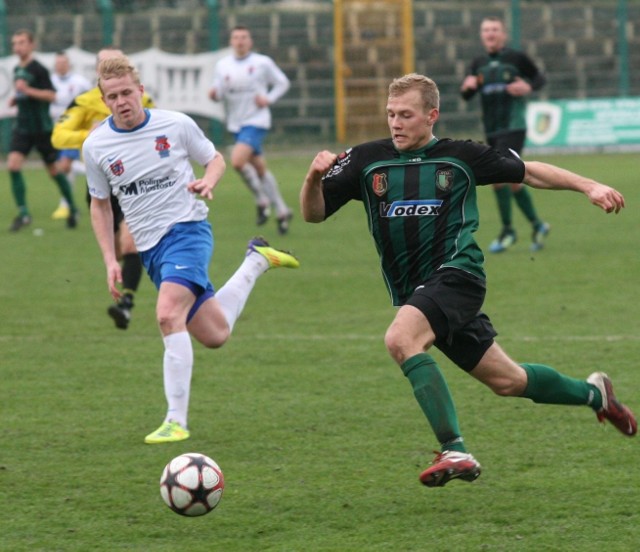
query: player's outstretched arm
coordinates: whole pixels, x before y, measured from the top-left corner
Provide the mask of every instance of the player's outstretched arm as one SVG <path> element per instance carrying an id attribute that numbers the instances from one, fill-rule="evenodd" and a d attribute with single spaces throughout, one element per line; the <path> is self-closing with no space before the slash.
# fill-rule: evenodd
<path id="1" fill-rule="evenodd" d="M 618 213 L 625 205 L 624 196 L 615 189 L 591 179 L 550 164 L 532 161 L 525 163 L 525 172 L 524 183 L 535 188 L 555 190 L 571 190 L 585 194 L 589 199 L 591 203 L 601 208 L 608 213 L 613 212 Z"/>
<path id="2" fill-rule="evenodd" d="M 303 217 L 306 222 L 311 222 L 316 223 L 324 221 L 325 217 L 325 205 L 322 187 L 322 177 L 333 165 L 337 159 L 337 155 L 325 150 L 318 153 L 310 165 L 309 170 L 305 178 L 300 194 L 300 204 Z"/>
<path id="3" fill-rule="evenodd" d="M 115 300 L 119 300 L 121 296 L 121 292 L 116 285 L 122 283 L 122 274 L 120 265 L 117 260 L 115 248 L 115 241 L 113 229 L 113 214 L 109 198 L 105 199 L 99 199 L 92 196 L 90 208 L 91 221 L 95 236 L 102 253 L 107 273 L 107 282 L 110 293 Z"/>
<path id="4" fill-rule="evenodd" d="M 205 172 L 202 178 L 188 184 L 187 187 L 192 193 L 198 193 L 202 198 L 210 200 L 213 198 L 213 191 L 216 186 L 225 172 L 226 164 L 222 155 L 217 151 L 215 157 L 206 165 Z"/>

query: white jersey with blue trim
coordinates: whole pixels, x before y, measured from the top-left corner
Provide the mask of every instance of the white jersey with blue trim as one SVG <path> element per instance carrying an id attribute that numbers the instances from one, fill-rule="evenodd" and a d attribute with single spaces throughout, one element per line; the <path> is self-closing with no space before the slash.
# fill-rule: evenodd
<path id="1" fill-rule="evenodd" d="M 290 84 L 289 79 L 270 57 L 252 52 L 241 59 L 232 54 L 221 59 L 216 64 L 212 86 L 218 93 L 218 98 L 225 101 L 226 121 L 228 130 L 235 133 L 245 126 L 253 126 L 269 130 L 271 126 L 271 112 L 268 106 L 258 107 L 255 101 L 256 95 L 262 95 L 268 98 L 269 104 L 273 104 L 288 91 Z"/>
<path id="2" fill-rule="evenodd" d="M 155 109 L 145 111 L 146 117 L 143 123 L 129 131 L 114 127 L 112 116 L 108 118 L 90 134 L 83 146 L 89 192 L 93 198 L 106 199 L 112 194 L 117 197 L 138 251 L 150 250 L 176 223 L 205 220 L 209 212 L 206 203 L 187 189 L 187 185 L 196 179 L 190 160 L 204 166 L 217 155 L 214 145 L 190 117 L 178 112 Z"/>
<path id="3" fill-rule="evenodd" d="M 75 98 L 76 96 L 93 88 L 92 83 L 82 75 L 74 73 L 68 73 L 63 76 L 56 73 L 51 73 L 51 80 L 56 92 L 55 101 L 50 104 L 50 115 L 54 122 L 60 117 Z"/>

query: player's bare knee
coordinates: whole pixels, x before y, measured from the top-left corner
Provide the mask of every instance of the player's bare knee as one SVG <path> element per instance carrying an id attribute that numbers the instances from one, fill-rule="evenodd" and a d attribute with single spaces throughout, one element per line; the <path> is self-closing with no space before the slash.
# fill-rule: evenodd
<path id="1" fill-rule="evenodd" d="M 156 312 L 156 319 L 162 335 L 168 335 L 177 331 L 181 330 L 180 326 L 181 324 L 179 320 L 173 313 Z"/>
<path id="2" fill-rule="evenodd" d="M 394 333 L 390 327 L 386 332 L 384 338 L 385 347 L 391 356 L 394 357 L 394 352 L 398 349 L 398 344 Z"/>
<path id="3" fill-rule="evenodd" d="M 392 325 L 386 332 L 384 340 L 386 348 L 390 355 L 398 364 L 402 364 L 407 359 L 406 351 L 408 343 L 406 337 Z"/>
<path id="4" fill-rule="evenodd" d="M 232 166 L 234 170 L 235 170 L 242 175 L 242 170 L 246 163 L 246 161 L 245 160 L 237 159 L 232 158 L 231 161 Z"/>
<path id="5" fill-rule="evenodd" d="M 198 311 L 195 316 L 191 319 L 187 325 L 187 329 L 192 336 L 200 343 L 207 348 L 212 349 L 216 349 L 222 347 L 228 340 L 231 334 L 231 329 L 226 320 L 222 317 L 210 317 L 205 314 Z"/>
<path id="6" fill-rule="evenodd" d="M 228 340 L 230 336 L 230 332 L 228 328 L 224 330 L 216 331 L 202 340 L 201 341 L 204 346 L 211 349 L 216 349 L 222 347 Z"/>

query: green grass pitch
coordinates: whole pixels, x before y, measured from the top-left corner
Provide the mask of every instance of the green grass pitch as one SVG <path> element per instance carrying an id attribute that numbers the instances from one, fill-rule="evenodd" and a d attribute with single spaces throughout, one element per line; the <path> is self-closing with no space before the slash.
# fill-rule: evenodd
<path id="1" fill-rule="evenodd" d="M 223 551 L 619 551 L 636 550 L 640 539 L 640 465 L 637 439 L 626 439 L 609 426 L 600 426 L 588 408 L 536 405 L 526 400 L 498 398 L 435 352 L 452 389 L 466 442 L 485 470 L 475 483 L 455 482 L 442 489 L 426 489 L 417 480 L 438 446 L 415 402 L 409 385 L 385 351 L 382 335 L 393 316 L 361 206 L 354 203 L 320 226 L 303 223 L 297 207 L 298 190 L 314 152 L 302 155 L 271 155 L 271 166 L 296 213 L 289 236 L 278 237 L 273 221 L 259 230 L 276 246 L 293 250 L 301 260 L 301 270 L 273 270 L 260 279 L 230 342 L 216 352 L 196 345 L 190 417 L 191 439 L 182 443 L 149 446 L 142 439 L 161 422 L 166 408 L 162 386 L 162 344 L 154 319 L 155 290 L 145 276 L 139 291 L 132 324 L 126 332 L 116 330 L 105 312 L 109 303 L 104 270 L 84 202 L 79 226 L 74 232 L 49 218 L 57 203 L 56 189 L 40 169 L 25 172 L 34 224 L 15 235 L 6 231 L 15 213 L 6 168 L 0 174 L 0 375 L 2 435 L 0 439 L 0 549 L 8 551 Z M 618 216 L 603 213 L 582 196 L 569 192 L 532 192 L 541 216 L 553 226 L 545 250 L 533 255 L 528 251 L 530 229 L 518 211 L 513 215 L 520 240 L 507 254 L 486 257 L 489 291 L 485 307 L 499 333 L 498 340 L 516 360 L 545 363 L 578 378 L 603 369 L 611 375 L 620 398 L 640 413 L 638 278 L 640 274 L 638 156 L 614 154 L 544 158 L 615 186 L 625 194 L 628 207 Z M 193 450 L 213 457 L 224 471 L 227 486 L 218 510 L 202 518 L 186 519 L 171 512 L 160 499 L 158 484 L 163 466 L 176 455 Z M 216 244 L 210 275 L 219 287 L 242 260 L 247 240 L 257 233 L 250 195 L 230 168 L 210 205 Z M 479 190 L 482 218 L 477 238 L 485 248 L 499 230 L 492 190 Z M 83 185 L 77 184 L 76 196 L 84 198 Z"/>

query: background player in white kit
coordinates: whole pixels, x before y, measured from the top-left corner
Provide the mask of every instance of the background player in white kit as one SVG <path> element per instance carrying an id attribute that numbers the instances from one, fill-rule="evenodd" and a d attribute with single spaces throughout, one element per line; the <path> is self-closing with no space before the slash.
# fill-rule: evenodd
<path id="1" fill-rule="evenodd" d="M 231 31 L 229 44 L 234 53 L 219 60 L 215 68 L 214 78 L 209 96 L 213 101 L 225 101 L 227 129 L 234 134 L 235 142 L 231 155 L 231 164 L 254 194 L 257 208 L 257 224 L 262 225 L 267 221 L 271 206 L 275 211 L 278 229 L 281 234 L 287 233 L 292 215 L 292 211 L 286 204 L 279 190 L 278 184 L 274 176 L 268 168 L 262 146 L 264 140 L 271 125 L 271 113 L 269 106 L 274 103 L 287 92 L 291 82 L 270 57 L 252 51 L 253 44 L 251 34 L 246 26 L 236 26 Z"/>
<path id="2" fill-rule="evenodd" d="M 64 112 L 74 99 L 78 95 L 89 90 L 93 87 L 90 81 L 81 74 L 72 72 L 69 57 L 63 50 L 56 53 L 54 64 L 54 71 L 51 75 L 51 80 L 56 92 L 55 100 L 50 105 L 50 115 L 54 123 Z M 59 151 L 57 162 L 58 170 L 66 175 L 72 190 L 77 176 L 85 174 L 84 166 L 80 158 L 80 149 L 64 149 Z M 62 197 L 58 207 L 52 214 L 53 220 L 66 220 L 70 213 L 68 204 Z"/>
<path id="3" fill-rule="evenodd" d="M 146 270 L 159 291 L 156 308 L 156 315 L 165 348 L 163 364 L 164 386 L 168 409 L 163 425 L 144 439 L 149 444 L 188 439 L 187 418 L 193 358 L 191 335 L 208 348 L 218 348 L 226 342 L 258 277 L 270 268 L 281 267 L 297 268 L 300 264 L 292 255 L 272 248 L 263 239 L 255 238 L 249 242 L 244 262 L 216 293 L 207 275 L 213 248 L 213 236 L 207 219 L 208 207 L 196 194 L 209 200 L 225 169 L 224 159 L 191 118 L 178 112 L 144 109 L 142 103 L 143 88 L 137 72 L 125 56 L 102 60 L 98 67 L 99 84 L 105 102 L 113 114 L 91 133 L 83 145 L 91 203 L 92 225 L 106 265 L 108 287 L 116 301 L 120 295 L 121 269 L 115 253 L 110 193 L 117 196 Z M 190 160 L 205 166 L 203 178 L 195 178 Z"/>

